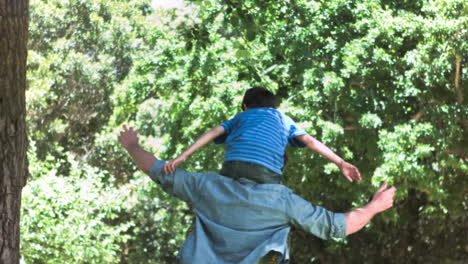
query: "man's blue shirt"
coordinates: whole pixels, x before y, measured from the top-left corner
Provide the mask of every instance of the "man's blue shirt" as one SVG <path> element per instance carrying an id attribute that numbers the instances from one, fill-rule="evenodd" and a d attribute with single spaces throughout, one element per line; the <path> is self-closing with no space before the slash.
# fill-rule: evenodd
<path id="1" fill-rule="evenodd" d="M 225 131 L 223 135 L 214 140 L 215 143 L 226 143 L 225 161 L 240 161 L 249 162 L 261 165 L 281 175 L 284 162 L 285 146 L 304 147 L 305 145 L 294 137 L 307 133 L 303 129 L 299 128 L 291 118 L 273 108 L 253 108 L 240 113 L 235 116 L 231 119 L 221 124 Z"/>
<path id="2" fill-rule="evenodd" d="M 229 263 L 252 264 L 272 250 L 281 253 L 282 263 L 287 263 L 289 256 L 287 237 L 290 230 L 290 225 L 294 225 L 318 237 L 325 239 L 333 237 L 344 237 L 346 230 L 346 222 L 344 214 L 331 212 L 311 204 L 295 194 L 288 188 L 279 184 L 257 184 L 252 181 L 243 178 L 238 181 L 225 177 L 213 172 L 207 173 L 192 173 L 177 168 L 174 174 L 164 175 L 161 170 L 165 162 L 158 160 L 153 165 L 150 171 L 150 177 L 159 184 L 168 193 L 190 204 L 196 213 L 196 221 L 194 230 L 189 234 L 179 253 L 179 263 L 202 263 L 225 264 Z"/>

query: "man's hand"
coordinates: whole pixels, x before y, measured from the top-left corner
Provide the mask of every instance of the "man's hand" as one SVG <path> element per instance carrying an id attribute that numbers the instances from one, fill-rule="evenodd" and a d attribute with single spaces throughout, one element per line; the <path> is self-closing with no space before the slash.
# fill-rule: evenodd
<path id="1" fill-rule="evenodd" d="M 370 203 L 369 204 L 375 212 L 375 213 L 379 213 L 388 209 L 393 206 L 393 200 L 396 190 L 397 189 L 393 186 L 387 189 L 387 183 L 383 183 L 381 187 L 376 191 Z"/>
<path id="2" fill-rule="evenodd" d="M 360 181 L 361 181 L 361 178 L 359 170 L 356 167 L 349 163 L 344 161 L 342 161 L 339 166 L 342 173 L 348 180 L 348 181 L 353 182 L 353 180 Z"/>
<path id="3" fill-rule="evenodd" d="M 124 131 L 120 132 L 118 139 L 120 143 L 127 151 L 135 163 L 138 167 L 140 169 L 147 174 L 149 174 L 152 164 L 157 160 L 155 156 L 141 147 L 138 142 L 138 130 L 134 130 L 132 127 L 128 128 L 126 124 L 123 127 Z"/>
<path id="4" fill-rule="evenodd" d="M 128 128 L 127 125 L 123 125 L 123 127 L 124 131 L 120 132 L 120 137 L 119 135 L 118 139 L 121 144 L 125 149 L 129 150 L 129 148 L 136 146 L 138 146 L 138 138 L 137 133 L 138 135 L 138 130 L 134 130 L 132 127 Z"/>
<path id="5" fill-rule="evenodd" d="M 346 235 L 349 235 L 358 231 L 364 227 L 375 215 L 388 209 L 393 206 L 393 199 L 396 191 L 396 187 L 387 188 L 387 183 L 383 183 L 381 187 L 377 190 L 373 196 L 372 200 L 365 206 L 354 210 L 345 214 L 347 226 L 346 227 Z"/>

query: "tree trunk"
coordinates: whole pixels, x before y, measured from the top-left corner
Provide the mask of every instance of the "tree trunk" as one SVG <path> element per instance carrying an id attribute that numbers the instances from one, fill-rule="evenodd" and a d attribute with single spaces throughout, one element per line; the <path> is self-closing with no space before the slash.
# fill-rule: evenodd
<path id="1" fill-rule="evenodd" d="M 26 152 L 27 148 L 25 117 L 26 64 L 27 54 L 28 22 L 29 18 L 28 9 L 29 5 L 28 0 L 0 0 L 0 163 L 1 167 L 0 172 L 0 264 L 19 263 L 20 221 L 21 191 L 26 182 L 28 171 Z"/>

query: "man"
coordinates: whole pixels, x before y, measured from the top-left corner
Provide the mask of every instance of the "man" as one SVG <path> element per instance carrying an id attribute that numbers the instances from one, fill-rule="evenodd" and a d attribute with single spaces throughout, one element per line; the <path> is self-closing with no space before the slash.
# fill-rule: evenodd
<path id="1" fill-rule="evenodd" d="M 276 263 L 287 263 L 289 259 L 287 237 L 292 224 L 314 235 L 324 239 L 335 237 L 344 237 L 359 230 L 370 221 L 373 216 L 393 206 L 394 187 L 388 188 L 385 182 L 374 195 L 372 201 L 365 206 L 347 213 L 335 213 L 313 205 L 296 195 L 288 188 L 279 184 L 259 184 L 244 178 L 234 180 L 215 173 L 193 173 L 178 169 L 174 173 L 167 175 L 161 172 L 165 162 L 157 159 L 154 155 L 144 150 L 139 144 L 136 130 L 124 126 L 124 131 L 120 133 L 119 140 L 121 144 L 128 152 L 138 167 L 147 174 L 167 192 L 190 204 L 196 213 L 196 221 L 194 230 L 189 234 L 179 253 L 179 263 L 211 263 L 215 264 L 230 263 L 250 264 L 255 263 L 267 255 L 277 256 Z"/>

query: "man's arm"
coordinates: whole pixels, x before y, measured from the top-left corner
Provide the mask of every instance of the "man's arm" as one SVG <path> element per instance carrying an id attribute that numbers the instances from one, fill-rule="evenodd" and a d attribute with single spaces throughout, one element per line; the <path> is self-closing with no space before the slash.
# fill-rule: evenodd
<path id="1" fill-rule="evenodd" d="M 163 168 L 163 173 L 168 174 L 172 173 L 175 171 L 175 167 L 179 165 L 181 163 L 193 153 L 217 137 L 225 133 L 225 130 L 223 126 L 216 126 L 216 127 L 212 129 L 204 134 L 199 138 L 186 150 L 183 153 L 173 160 L 165 164 Z"/>
<path id="2" fill-rule="evenodd" d="M 310 149 L 318 153 L 324 157 L 335 163 L 340 169 L 344 176 L 351 182 L 354 180 L 361 181 L 361 178 L 359 170 L 356 167 L 345 161 L 324 144 L 315 138 L 307 134 L 303 134 L 295 137 L 302 142 Z"/>
<path id="3" fill-rule="evenodd" d="M 198 194 L 198 186 L 203 180 L 203 174 L 186 172 L 183 170 L 178 170 L 172 175 L 163 175 L 162 170 L 165 161 L 159 160 L 152 154 L 141 147 L 138 143 L 138 137 L 137 135 L 138 131 L 123 125 L 124 131 L 121 132 L 118 139 L 122 146 L 126 149 L 138 168 L 150 176 L 150 178 L 154 181 L 167 193 L 187 202 L 193 203 L 196 199 L 196 195 Z"/>
<path id="4" fill-rule="evenodd" d="M 377 191 L 374 195 L 372 201 L 365 206 L 352 211 L 345 214 L 346 220 L 346 235 L 349 235 L 358 231 L 364 227 L 375 215 L 388 209 L 393 206 L 393 198 L 397 188 L 393 187 L 387 188 L 387 183 L 384 183 Z"/>
<path id="5" fill-rule="evenodd" d="M 138 167 L 140 169 L 145 173 L 149 175 L 150 170 L 152 165 L 157 159 L 155 156 L 141 147 L 138 142 L 138 137 L 137 135 L 138 131 L 132 128 L 128 128 L 126 124 L 123 127 L 124 131 L 121 132 L 118 139 L 121 144 L 127 151 L 135 163 Z"/>
<path id="6" fill-rule="evenodd" d="M 291 193 L 287 200 L 287 208 L 291 223 L 296 226 L 322 239 L 337 238 L 341 238 L 358 231 L 362 228 L 378 213 L 386 210 L 392 206 L 393 202 L 393 197 L 396 189 L 393 187 L 387 189 L 387 184 L 383 184 L 374 195 L 372 201 L 365 206 L 347 213 L 335 213 L 319 206 L 315 206 L 295 194 Z"/>

